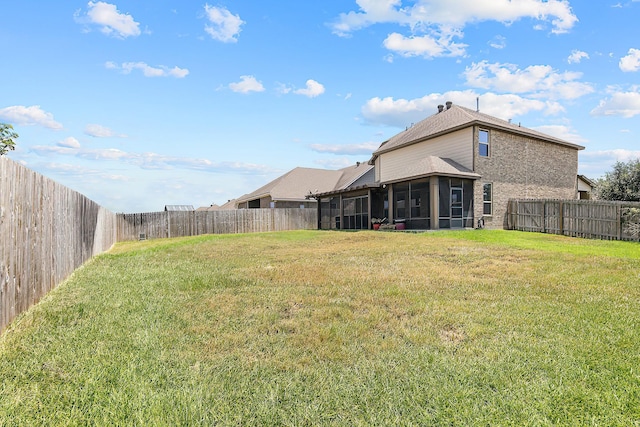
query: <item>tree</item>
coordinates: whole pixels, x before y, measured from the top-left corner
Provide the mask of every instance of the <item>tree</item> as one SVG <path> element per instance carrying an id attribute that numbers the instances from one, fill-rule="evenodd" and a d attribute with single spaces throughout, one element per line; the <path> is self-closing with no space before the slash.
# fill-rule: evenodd
<path id="1" fill-rule="evenodd" d="M 604 177 L 597 180 L 596 187 L 596 194 L 597 198 L 605 200 L 624 201 L 640 201 L 640 159 L 635 159 L 628 162 L 616 162 L 611 172 L 607 172 Z"/>
<path id="2" fill-rule="evenodd" d="M 13 126 L 9 124 L 0 123 L 0 155 L 4 155 L 9 151 L 15 149 L 15 139 L 18 138 L 18 134 L 13 131 Z"/>

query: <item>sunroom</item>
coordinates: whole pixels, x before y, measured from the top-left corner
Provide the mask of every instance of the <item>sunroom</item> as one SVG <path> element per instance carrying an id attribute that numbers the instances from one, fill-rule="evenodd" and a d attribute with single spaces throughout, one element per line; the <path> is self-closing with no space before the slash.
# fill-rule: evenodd
<path id="1" fill-rule="evenodd" d="M 474 221 L 473 199 L 474 181 L 480 176 L 451 160 L 431 156 L 414 162 L 403 174 L 385 182 L 374 182 L 355 188 L 350 188 L 314 195 L 318 202 L 318 229 L 358 230 L 375 228 L 403 230 L 423 230 L 473 227 Z"/>

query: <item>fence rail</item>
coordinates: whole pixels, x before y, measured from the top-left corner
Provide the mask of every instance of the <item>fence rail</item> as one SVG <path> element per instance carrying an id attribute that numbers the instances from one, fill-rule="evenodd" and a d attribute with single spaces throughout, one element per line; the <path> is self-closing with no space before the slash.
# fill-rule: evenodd
<path id="1" fill-rule="evenodd" d="M 211 211 L 170 211 L 132 214 L 118 214 L 118 241 L 160 238 L 166 238 L 190 236 L 206 234 L 226 234 L 279 231 L 317 228 L 317 209 L 310 209 L 292 208 L 288 209 L 250 209 Z"/>
<path id="2" fill-rule="evenodd" d="M 546 200 L 512 199 L 508 201 L 507 218 L 507 229 L 540 232 L 558 234 L 575 237 L 615 240 L 640 241 L 640 203 L 634 202 L 620 202 L 573 200 Z"/>
<path id="3" fill-rule="evenodd" d="M 258 232 L 317 228 L 317 211 L 313 209 L 260 209 L 225 211 L 161 212 L 134 214 L 115 214 L 103 208 L 86 197 L 0 155 L 0 333 L 18 315 L 28 309 L 90 258 L 107 250 L 118 241 L 139 239 L 142 235 L 147 239 L 198 235 Z"/>

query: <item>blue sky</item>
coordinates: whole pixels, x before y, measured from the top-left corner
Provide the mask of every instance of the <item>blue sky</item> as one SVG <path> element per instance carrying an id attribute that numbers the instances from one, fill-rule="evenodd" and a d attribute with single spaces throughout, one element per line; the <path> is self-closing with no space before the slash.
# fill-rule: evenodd
<path id="1" fill-rule="evenodd" d="M 640 158 L 640 0 L 569 1 L 549 0 L 352 0 L 312 2 L 238 0 L 217 2 L 162 0 L 59 1 L 25 0 L 4 3 L 0 28 L 0 121 L 13 124 L 20 137 L 9 157 L 87 196 L 114 212 L 159 211 L 167 204 L 218 205 L 253 190 L 297 166 L 336 169 L 367 160 L 378 145 L 407 126 L 437 112 L 437 105 L 449 101 L 475 109 L 478 96 L 481 111 L 586 146 L 580 154 L 579 172 L 591 178 L 599 178 L 616 162 Z"/>

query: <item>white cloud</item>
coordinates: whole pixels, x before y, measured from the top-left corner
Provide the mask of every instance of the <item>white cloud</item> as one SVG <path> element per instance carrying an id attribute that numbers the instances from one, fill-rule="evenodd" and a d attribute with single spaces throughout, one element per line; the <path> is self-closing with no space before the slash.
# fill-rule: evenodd
<path id="1" fill-rule="evenodd" d="M 404 9 L 400 9 L 401 0 L 355 0 L 360 8 L 360 12 L 355 12 L 341 13 L 339 17 L 331 26 L 335 34 L 345 36 L 354 31 L 378 23 L 390 23 L 411 24 L 410 15 Z"/>
<path id="2" fill-rule="evenodd" d="M 207 18 L 212 25 L 205 25 L 205 31 L 214 39 L 226 43 L 237 42 L 237 38 L 241 30 L 241 26 L 245 23 L 238 15 L 234 15 L 228 10 L 222 7 L 209 6 L 208 4 L 205 4 L 205 10 Z"/>
<path id="3" fill-rule="evenodd" d="M 588 53 L 578 50 L 572 50 L 572 51 L 568 58 L 567 57 L 567 62 L 571 64 L 574 63 L 580 63 L 582 59 L 589 59 L 589 57 Z"/>
<path id="4" fill-rule="evenodd" d="M 640 159 L 640 151 L 636 150 L 620 149 L 615 149 L 592 151 L 587 150 L 579 152 L 579 167 L 580 173 L 592 178 L 596 178 L 604 176 L 607 172 L 611 172 L 616 162 L 627 162 L 631 160 Z"/>
<path id="5" fill-rule="evenodd" d="M 85 16 L 81 17 L 76 12 L 76 22 L 94 24 L 100 26 L 100 31 L 107 35 L 113 36 L 119 38 L 123 38 L 140 35 L 139 23 L 134 21 L 133 17 L 128 14 L 120 13 L 115 5 L 104 2 L 94 2 L 90 1 L 88 4 L 88 10 Z"/>
<path id="6" fill-rule="evenodd" d="M 621 116 L 625 118 L 630 118 L 640 114 L 640 92 L 637 88 L 635 91 L 621 92 L 616 92 L 612 93 L 611 97 L 601 100 L 598 106 L 591 111 L 591 114 L 597 116 Z"/>
<path id="7" fill-rule="evenodd" d="M 630 48 L 627 55 L 620 59 L 619 64 L 620 69 L 624 72 L 635 72 L 640 70 L 640 49 Z"/>
<path id="8" fill-rule="evenodd" d="M 53 119 L 53 115 L 43 110 L 39 106 L 11 106 L 0 109 L 0 116 L 3 120 L 16 125 L 39 125 L 50 129 L 57 130 L 63 129 L 63 125 Z"/>
<path id="9" fill-rule="evenodd" d="M 581 155 L 588 158 L 597 158 L 610 161 L 612 163 L 618 161 L 623 162 L 627 162 L 631 160 L 640 159 L 640 150 L 616 149 L 612 149 L 610 150 L 586 151 Z"/>
<path id="10" fill-rule="evenodd" d="M 356 30 L 378 23 L 393 23 L 410 26 L 413 30 L 432 26 L 441 27 L 461 28 L 470 23 L 485 21 L 496 21 L 508 24 L 526 18 L 552 23 L 552 33 L 564 33 L 570 30 L 578 20 L 572 11 L 568 1 L 562 0 L 522 0 L 518 1 L 504 0 L 457 0 L 453 1 L 435 0 L 417 0 L 413 6 L 402 7 L 401 0 L 356 0 L 360 10 L 340 14 L 337 20 L 330 24 L 335 34 L 345 36 Z"/>
<path id="11" fill-rule="evenodd" d="M 366 143 L 341 145 L 335 144 L 311 144 L 310 147 L 313 151 L 320 153 L 328 153 L 340 155 L 369 155 L 379 147 L 379 143 L 375 142 L 364 142 Z"/>
<path id="12" fill-rule="evenodd" d="M 95 124 L 89 124 L 85 126 L 84 132 L 85 134 L 93 137 L 104 138 L 116 137 L 121 138 L 126 138 L 127 136 L 123 134 L 118 134 L 112 130 L 108 128 L 101 125 Z"/>
<path id="13" fill-rule="evenodd" d="M 419 56 L 429 58 L 451 56 L 463 56 L 465 53 L 466 44 L 453 42 L 453 37 L 462 37 L 461 31 L 448 31 L 450 32 L 431 35 L 417 36 L 406 37 L 398 33 L 392 33 L 384 40 L 383 44 L 387 49 L 405 57 Z"/>
<path id="14" fill-rule="evenodd" d="M 582 144 L 588 141 L 578 134 L 575 129 L 565 125 L 544 125 L 535 127 L 533 129 L 546 134 L 556 137 L 560 139 L 578 144 Z"/>
<path id="15" fill-rule="evenodd" d="M 286 94 L 290 93 L 293 89 L 289 86 L 283 83 L 277 83 L 276 88 L 276 92 L 280 94 Z"/>
<path id="16" fill-rule="evenodd" d="M 325 89 L 323 85 L 316 81 L 309 78 L 306 83 L 306 87 L 303 89 L 299 89 L 294 91 L 295 94 L 303 95 L 311 98 L 316 97 L 324 93 Z"/>
<path id="17" fill-rule="evenodd" d="M 564 111 L 561 105 L 553 101 L 543 101 L 535 99 L 527 99 L 515 94 L 503 94 L 485 93 L 481 95 L 471 90 L 464 91 L 451 91 L 443 94 L 437 93 L 430 94 L 421 98 L 409 99 L 395 99 L 391 97 L 383 98 L 376 97 L 368 100 L 361 110 L 363 116 L 366 121 L 373 124 L 379 124 L 404 128 L 412 123 L 416 123 L 437 112 L 437 104 L 443 104 L 447 101 L 451 101 L 455 104 L 476 110 L 476 100 L 480 96 L 480 110 L 484 113 L 507 120 L 524 115 L 532 111 L 547 114 L 557 114 Z"/>
<path id="18" fill-rule="evenodd" d="M 496 49 L 504 49 L 507 45 L 505 37 L 498 35 L 488 42 L 489 46 Z"/>
<path id="19" fill-rule="evenodd" d="M 71 156 L 87 160 L 98 161 L 115 161 L 136 166 L 142 169 L 153 170 L 166 170 L 175 169 L 196 170 L 213 173 L 223 173 L 258 174 L 271 173 L 275 171 L 267 166 L 255 164 L 236 162 L 214 162 L 207 159 L 170 156 L 148 152 L 142 153 L 128 152 L 117 149 L 99 149 L 71 148 L 58 145 L 59 146 L 31 146 L 31 151 L 42 156 L 49 157 L 53 154 Z"/>
<path id="20" fill-rule="evenodd" d="M 546 65 L 533 65 L 521 70 L 514 64 L 489 63 L 484 61 L 467 66 L 463 75 L 465 76 L 467 85 L 478 88 L 496 90 L 501 92 L 520 93 L 527 93 L 534 97 L 547 97 L 551 99 L 575 99 L 595 91 L 590 84 L 575 81 L 582 77 L 582 73 L 576 72 L 567 72 L 561 73 Z"/>
<path id="21" fill-rule="evenodd" d="M 261 92 L 265 90 L 264 86 L 260 82 L 256 80 L 254 76 L 244 75 L 240 77 L 242 81 L 235 83 L 230 83 L 229 87 L 232 91 L 246 94 L 250 92 Z"/>
<path id="22" fill-rule="evenodd" d="M 80 148 L 80 143 L 76 138 L 72 137 L 68 137 L 56 143 L 58 146 L 66 148 L 70 148 L 75 149 Z"/>
<path id="23" fill-rule="evenodd" d="M 314 161 L 314 163 L 325 169 L 341 169 L 347 167 L 355 165 L 351 158 L 343 157 L 333 157 L 328 159 L 321 159 Z M 367 158 L 370 158 L 371 152 L 367 153 Z"/>
<path id="24" fill-rule="evenodd" d="M 141 70 L 145 77 L 168 77 L 183 78 L 189 74 L 189 69 L 182 69 L 176 66 L 172 68 L 164 66 L 153 67 L 143 62 L 128 62 L 124 63 L 120 66 L 113 62 L 109 61 L 104 64 L 107 69 L 120 69 L 124 74 L 128 74 L 135 70 Z"/>

